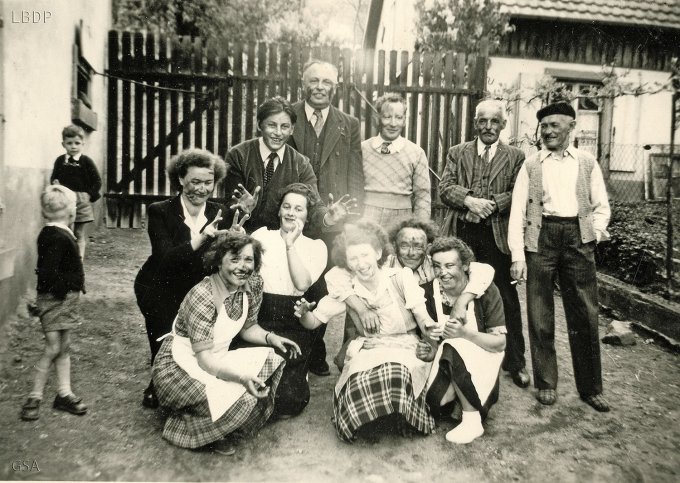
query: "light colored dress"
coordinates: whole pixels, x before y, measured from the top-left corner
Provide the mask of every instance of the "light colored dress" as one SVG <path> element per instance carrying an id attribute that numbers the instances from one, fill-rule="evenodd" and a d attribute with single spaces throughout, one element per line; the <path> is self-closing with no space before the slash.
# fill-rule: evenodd
<path id="1" fill-rule="evenodd" d="M 266 422 L 273 410 L 273 403 L 284 362 L 270 347 L 258 347 L 229 350 L 230 343 L 241 330 L 254 324 L 261 299 L 262 282 L 258 274 L 252 277 L 246 287 L 230 295 L 219 276 L 215 274 L 206 278 L 187 294 L 174 323 L 172 332 L 163 343 L 154 364 L 153 379 L 161 405 L 172 410 L 166 421 L 163 436 L 172 443 L 182 447 L 194 448 L 213 442 L 238 429 L 248 432 L 256 430 Z M 244 385 L 220 379 L 201 368 L 195 354 L 203 350 L 210 350 L 214 358 L 241 371 L 260 377 L 271 387 L 267 398 L 258 399 L 248 393 Z M 255 300 L 250 305 L 248 294 Z"/>
<path id="2" fill-rule="evenodd" d="M 416 358 L 416 349 L 419 339 L 416 333 L 417 324 L 410 310 L 425 302 L 422 291 L 409 268 L 395 269 L 383 268 L 378 275 L 380 283 L 375 293 L 368 290 L 356 278 L 352 278 L 352 286 L 355 294 L 376 311 L 379 319 L 379 336 L 369 338 L 378 345 L 370 350 L 363 347 L 368 338 L 360 337 L 352 341 L 348 346 L 342 372 L 336 384 L 334 394 L 334 420 L 338 436 L 345 441 L 352 441 L 360 427 L 389 414 L 400 414 L 415 430 L 428 435 L 434 428 L 434 422 L 426 405 L 424 388 L 432 365 Z M 345 313 L 345 303 L 326 295 L 313 312 L 322 323 Z"/>

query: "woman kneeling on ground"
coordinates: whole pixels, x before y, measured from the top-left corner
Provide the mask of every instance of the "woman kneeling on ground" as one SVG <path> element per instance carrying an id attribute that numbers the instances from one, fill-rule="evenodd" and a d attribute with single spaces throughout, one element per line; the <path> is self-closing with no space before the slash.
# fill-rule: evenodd
<path id="1" fill-rule="evenodd" d="M 439 344 L 425 341 L 418 343 L 417 356 L 425 361 L 434 361 L 428 382 L 427 401 L 434 415 L 452 415 L 456 421 L 461 415 L 463 421 L 446 434 L 446 439 L 452 443 L 467 444 L 483 434 L 482 422 L 486 417 L 490 408 L 498 399 L 498 377 L 504 354 L 506 328 L 502 301 L 497 287 L 492 283 L 481 296 L 467 305 L 466 319 L 452 318 L 451 310 L 468 283 L 470 263 L 474 262 L 474 256 L 469 246 L 456 237 L 437 238 L 429 249 L 436 278 L 424 286 L 428 313 L 443 327 L 443 339 Z"/>
<path id="2" fill-rule="evenodd" d="M 396 421 L 405 435 L 414 430 L 423 434 L 430 434 L 434 428 L 434 422 L 427 407 L 424 388 L 431 365 L 416 358 L 416 348 L 420 339 L 416 329 L 435 337 L 442 333 L 428 332 L 435 324 L 426 311 L 423 293 L 409 268 L 382 268 L 390 248 L 386 233 L 377 224 L 361 221 L 354 225 L 347 225 L 334 242 L 333 255 L 335 263 L 351 272 L 353 292 L 369 306 L 375 308 L 379 322 L 377 333 L 367 333 L 358 318 L 352 318 L 361 336 L 351 342 L 347 348 L 343 370 L 334 390 L 334 420 L 338 436 L 344 441 L 353 441 L 362 426 L 388 416 Z M 310 313 L 315 304 L 302 299 L 296 305 L 296 313 L 305 327 L 312 329 L 345 312 L 345 303 L 327 295 L 319 303 L 318 307 Z"/>
<path id="3" fill-rule="evenodd" d="M 205 269 L 209 275 L 191 289 L 182 302 L 171 333 L 163 342 L 153 366 L 153 379 L 160 404 L 171 411 L 163 431 L 163 437 L 179 447 L 196 448 L 216 442 L 236 430 L 241 434 L 249 434 L 264 425 L 273 412 L 275 395 L 285 362 L 269 345 L 282 352 L 291 351 L 299 356 L 299 347 L 293 341 L 264 330 L 256 322 L 262 299 L 262 279 L 258 272 L 261 264 L 262 250 L 259 242 L 242 233 L 230 232 L 218 236 L 203 257 Z M 266 347 L 257 347 L 229 350 L 230 343 L 237 334 L 246 341 Z"/>

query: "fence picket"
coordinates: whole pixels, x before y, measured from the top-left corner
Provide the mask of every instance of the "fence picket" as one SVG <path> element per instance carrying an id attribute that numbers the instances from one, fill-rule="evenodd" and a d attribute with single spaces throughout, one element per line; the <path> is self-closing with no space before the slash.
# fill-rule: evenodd
<path id="1" fill-rule="evenodd" d="M 283 44 L 249 43 L 203 44 L 199 39 L 168 37 L 154 33 L 145 34 L 111 31 L 109 35 L 109 73 L 126 80 L 110 79 L 108 86 L 107 179 L 107 223 L 122 226 L 139 226 L 139 214 L 144 205 L 170 194 L 165 171 L 168 156 L 177 154 L 179 148 L 204 147 L 224 157 L 228 148 L 255 135 L 254 122 L 256 106 L 274 95 L 281 95 L 295 102 L 300 98 L 302 67 L 312 57 L 331 62 L 339 68 L 338 90 L 332 105 L 360 119 L 362 138 L 367 139 L 377 132 L 372 119 L 375 97 L 389 91 L 402 93 L 409 106 L 404 136 L 425 148 L 432 169 L 439 173 L 443 168 L 446 149 L 468 137 L 471 116 L 470 112 L 484 85 L 486 56 L 470 57 L 468 65 L 464 54 L 381 51 L 340 49 L 336 47 L 315 47 Z M 627 58 L 635 54 L 623 52 Z"/>

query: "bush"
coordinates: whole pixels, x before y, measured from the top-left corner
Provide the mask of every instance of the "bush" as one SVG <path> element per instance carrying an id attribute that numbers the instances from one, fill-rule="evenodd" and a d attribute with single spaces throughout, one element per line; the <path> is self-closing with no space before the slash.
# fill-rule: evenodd
<path id="1" fill-rule="evenodd" d="M 608 230 L 612 240 L 598 245 L 596 258 L 599 270 L 609 274 L 625 282 L 633 284 L 643 289 L 662 290 L 666 282 L 665 272 L 666 234 L 666 205 L 662 203 L 641 202 L 635 203 L 627 203 L 611 201 L 612 215 Z"/>

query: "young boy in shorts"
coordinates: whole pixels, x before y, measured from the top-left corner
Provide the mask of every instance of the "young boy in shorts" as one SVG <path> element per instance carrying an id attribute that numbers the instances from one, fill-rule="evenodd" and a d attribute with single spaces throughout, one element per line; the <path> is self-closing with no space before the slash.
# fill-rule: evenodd
<path id="1" fill-rule="evenodd" d="M 60 184 L 75 192 L 77 197 L 77 207 L 74 228 L 74 233 L 76 237 L 80 255 L 84 260 L 87 237 L 85 230 L 86 224 L 94 221 L 93 203 L 100 198 L 101 178 L 93 160 L 82 153 L 84 145 L 85 131 L 77 125 L 71 125 L 64 128 L 62 132 L 62 145 L 67 153 L 58 157 L 55 161 L 53 170 L 50 180 L 52 184 Z"/>
<path id="2" fill-rule="evenodd" d="M 21 419 L 30 421 L 39 419 L 39 409 L 44 389 L 52 364 L 56 367 L 58 392 L 52 408 L 83 416 L 87 411 L 86 406 L 72 393 L 70 377 L 70 356 L 69 349 L 72 329 L 81 321 L 77 311 L 80 292 L 84 290 L 84 271 L 75 236 L 69 227 L 76 215 L 76 194 L 64 186 L 52 185 L 47 187 L 41 196 L 42 213 L 46 223 L 38 236 L 37 295 L 36 305 L 45 339 L 45 349 L 41 358 L 35 365 L 34 385 L 21 411 Z"/>

